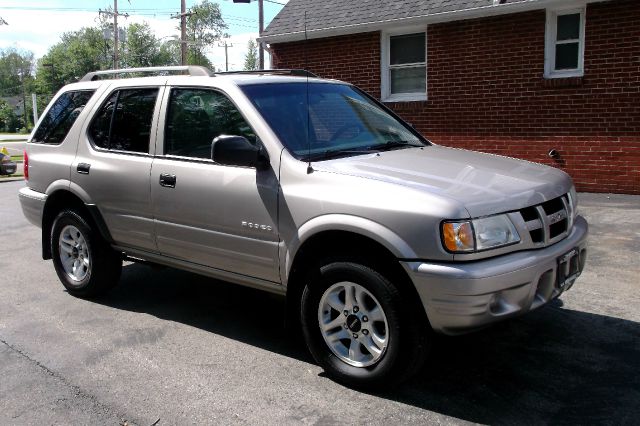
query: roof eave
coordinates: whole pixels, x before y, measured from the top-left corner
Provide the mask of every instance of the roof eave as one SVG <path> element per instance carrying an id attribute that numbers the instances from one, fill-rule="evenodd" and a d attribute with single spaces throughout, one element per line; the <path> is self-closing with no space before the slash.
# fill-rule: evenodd
<path id="1" fill-rule="evenodd" d="M 607 0 L 520 0 L 522 1 L 503 4 L 497 4 L 453 11 L 443 12 L 406 18 L 378 21 L 317 29 L 307 30 L 305 36 L 305 31 L 301 31 L 261 36 L 257 40 L 261 42 L 270 44 L 299 41 L 307 39 L 314 39 L 376 31 L 382 31 L 403 26 L 414 26 L 468 19 L 501 15 L 536 10 L 542 9 L 552 6 L 585 4 Z"/>

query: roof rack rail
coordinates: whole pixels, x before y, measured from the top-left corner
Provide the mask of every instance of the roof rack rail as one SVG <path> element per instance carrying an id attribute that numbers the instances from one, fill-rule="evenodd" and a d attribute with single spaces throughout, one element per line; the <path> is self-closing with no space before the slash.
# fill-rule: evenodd
<path id="1" fill-rule="evenodd" d="M 213 74 L 208 68 L 201 66 L 169 66 L 165 67 L 154 67 L 132 68 L 110 70 L 106 70 L 90 72 L 80 79 L 79 81 L 93 81 L 97 77 L 105 75 L 114 75 L 138 73 L 148 73 L 171 72 L 188 72 L 188 75 L 193 76 L 212 76 Z"/>
<path id="2" fill-rule="evenodd" d="M 262 70 L 256 70 L 234 71 L 215 72 L 214 75 L 239 74 L 262 74 L 285 75 L 298 76 L 305 77 L 309 77 L 314 78 L 319 76 L 309 71 L 302 69 L 264 69 Z"/>

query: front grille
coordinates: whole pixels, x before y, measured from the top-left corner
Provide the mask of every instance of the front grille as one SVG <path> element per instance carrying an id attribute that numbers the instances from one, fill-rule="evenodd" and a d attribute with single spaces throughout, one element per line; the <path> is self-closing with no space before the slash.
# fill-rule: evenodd
<path id="1" fill-rule="evenodd" d="M 546 246 L 561 240 L 567 236 L 572 225 L 572 204 L 569 195 L 564 195 L 535 206 L 528 207 L 520 210 L 520 213 L 525 223 L 526 228 L 529 232 L 532 242 L 535 244 Z"/>

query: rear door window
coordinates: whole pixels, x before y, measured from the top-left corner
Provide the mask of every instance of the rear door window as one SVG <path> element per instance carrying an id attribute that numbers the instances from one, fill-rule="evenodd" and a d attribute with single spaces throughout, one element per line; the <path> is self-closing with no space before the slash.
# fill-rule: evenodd
<path id="1" fill-rule="evenodd" d="M 124 89 L 114 92 L 100 108 L 89 128 L 89 135 L 94 145 L 99 148 L 120 151 L 142 153 L 148 153 L 149 148 L 153 115 L 159 88 L 136 88 L 134 89 Z"/>
<path id="2" fill-rule="evenodd" d="M 57 99 L 43 118 L 32 139 L 32 143 L 40 143 L 58 145 L 62 143 L 71 128 L 89 100 L 95 92 L 94 90 L 85 90 L 81 91 L 72 91 L 64 93 Z"/>

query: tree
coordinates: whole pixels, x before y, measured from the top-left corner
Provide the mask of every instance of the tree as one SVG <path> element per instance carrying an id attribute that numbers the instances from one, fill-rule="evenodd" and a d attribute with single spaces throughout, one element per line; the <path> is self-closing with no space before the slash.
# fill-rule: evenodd
<path id="1" fill-rule="evenodd" d="M 37 72 L 37 92 L 44 94 L 53 94 L 63 86 L 80 78 L 90 71 L 109 69 L 113 68 L 113 42 L 109 39 L 105 39 L 104 32 L 113 30 L 110 22 L 103 18 L 96 27 L 86 27 L 77 31 L 64 33 L 60 42 L 50 48 L 46 55 L 38 61 Z M 177 65 L 179 56 L 179 43 L 175 40 L 168 40 L 164 42 L 157 38 L 147 23 L 139 24 L 135 23 L 128 26 L 126 30 L 126 37 L 119 46 L 121 60 L 120 67 L 142 67 L 172 65 Z"/>
<path id="2" fill-rule="evenodd" d="M 247 53 L 245 56 L 244 70 L 254 70 L 258 69 L 258 56 L 257 43 L 253 39 L 249 39 L 247 47 Z"/>
<path id="3" fill-rule="evenodd" d="M 5 132 L 15 132 L 22 127 L 23 127 L 23 123 L 21 117 L 16 116 L 12 107 L 5 101 L 0 99 L 0 131 Z"/>
<path id="4" fill-rule="evenodd" d="M 26 101 L 27 93 L 31 92 L 34 84 L 33 73 L 34 56 L 33 52 L 11 48 L 4 50 L 0 50 L 0 97 L 20 96 L 23 104 L 23 116 L 19 118 L 23 123 L 21 127 L 30 127 L 30 119 L 31 110 Z M 6 118 L 4 121 L 8 122 Z"/>
<path id="5" fill-rule="evenodd" d="M 23 82 L 25 86 L 24 88 L 27 92 L 31 87 L 33 83 L 33 75 L 34 55 L 32 51 L 19 50 L 15 48 L 8 48 L 6 49 L 0 49 L 0 97 L 4 97 L 22 95 L 23 91 Z"/>
<path id="6" fill-rule="evenodd" d="M 205 55 L 206 48 L 222 38 L 227 36 L 224 32 L 228 27 L 224 21 L 218 3 L 213 3 L 209 0 L 203 0 L 200 4 L 194 5 L 191 9 L 191 13 L 187 18 L 187 35 L 190 39 L 187 59 L 189 64 L 194 65 L 202 65 L 211 68 L 211 64 Z"/>
<path id="7" fill-rule="evenodd" d="M 108 42 L 103 36 L 103 29 L 94 27 L 86 27 L 77 31 L 64 33 L 61 37 L 61 41 L 50 48 L 46 55 L 38 61 L 36 76 L 36 86 L 39 93 L 54 93 L 66 84 L 76 81 L 88 72 L 98 70 L 111 68 L 112 64 L 112 56 L 111 47 Z"/>
<path id="8" fill-rule="evenodd" d="M 122 57 L 122 67 L 142 67 L 161 66 L 178 65 L 179 47 L 177 40 L 163 42 L 156 37 L 147 23 L 133 23 L 127 27 L 127 31 L 126 41 L 123 46 L 124 50 Z"/>

